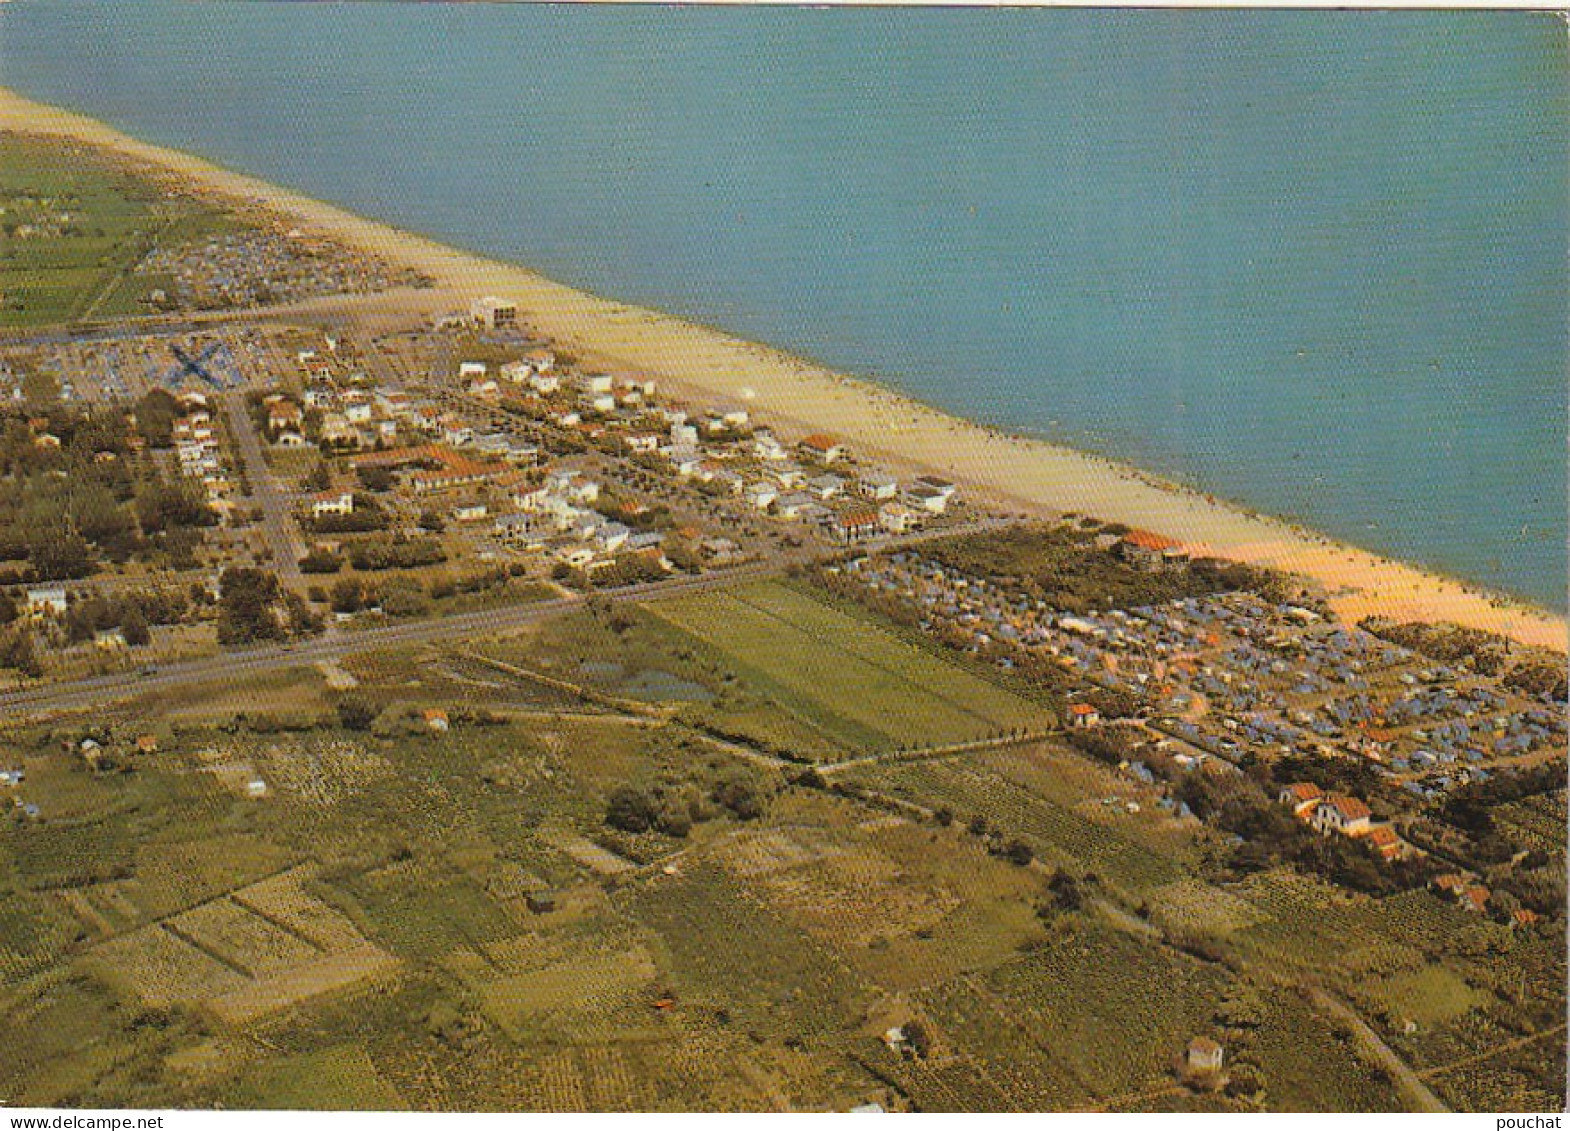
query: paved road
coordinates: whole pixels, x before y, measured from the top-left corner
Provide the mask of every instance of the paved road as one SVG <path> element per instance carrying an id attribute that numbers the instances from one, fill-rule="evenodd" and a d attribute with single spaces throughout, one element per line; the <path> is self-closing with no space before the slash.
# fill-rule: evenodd
<path id="1" fill-rule="evenodd" d="M 258 646 L 163 666 L 151 674 L 121 673 L 0 693 L 0 712 L 37 712 L 92 707 L 123 698 L 196 683 L 238 679 L 244 676 L 304 666 L 354 653 L 391 646 L 471 639 L 511 630 L 572 611 L 584 603 L 585 598 L 576 596 L 439 618 L 348 631 L 289 644 Z M 603 595 L 619 601 L 648 601 L 715 589 L 779 571 L 778 563 L 755 563 L 694 577 L 679 577 L 599 591 Z"/>
<path id="2" fill-rule="evenodd" d="M 244 464 L 252 498 L 262 509 L 262 534 L 270 550 L 278 578 L 287 588 L 304 589 L 305 580 L 298 563 L 304 551 L 300 544 L 289 498 L 280 486 L 265 458 L 255 424 L 250 415 L 242 392 L 232 392 L 221 397 L 238 454 Z"/>

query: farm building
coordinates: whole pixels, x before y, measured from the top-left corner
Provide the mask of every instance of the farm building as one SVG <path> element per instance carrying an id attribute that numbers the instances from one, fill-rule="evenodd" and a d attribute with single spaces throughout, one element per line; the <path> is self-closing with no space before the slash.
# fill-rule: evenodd
<path id="1" fill-rule="evenodd" d="M 1181 556 L 1178 541 L 1148 531 L 1135 529 L 1130 531 L 1116 543 L 1116 552 L 1125 560 L 1139 568 L 1153 572 L 1162 568 L 1172 557 Z"/>
<path id="2" fill-rule="evenodd" d="M 1100 721 L 1099 711 L 1092 705 L 1087 703 L 1074 703 L 1069 706 L 1070 722 L 1071 727 L 1082 729 L 1096 726 Z"/>
<path id="3" fill-rule="evenodd" d="M 1313 783 L 1301 782 L 1284 787 L 1277 797 L 1281 804 L 1292 809 L 1295 817 L 1307 820 L 1323 798 L 1323 793 L 1319 787 Z"/>
<path id="4" fill-rule="evenodd" d="M 1366 803 L 1357 798 L 1331 793 L 1313 810 L 1312 823 L 1314 828 L 1323 834 L 1339 833 L 1343 835 L 1357 837 L 1365 834 L 1370 830 L 1371 811 Z"/>
<path id="5" fill-rule="evenodd" d="M 1211 1038 L 1200 1036 L 1190 1041 L 1186 1055 L 1186 1064 L 1190 1071 L 1198 1073 L 1211 1073 L 1220 1071 L 1223 1066 L 1225 1053 L 1223 1046 Z"/>

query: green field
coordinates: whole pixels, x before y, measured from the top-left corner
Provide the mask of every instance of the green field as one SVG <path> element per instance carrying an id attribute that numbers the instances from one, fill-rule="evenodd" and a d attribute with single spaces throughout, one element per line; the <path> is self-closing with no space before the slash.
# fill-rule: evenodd
<path id="1" fill-rule="evenodd" d="M 721 653 L 730 673 L 777 704 L 800 725 L 816 731 L 846 750 L 866 752 L 953 744 L 999 736 L 1015 730 L 1039 730 L 1050 722 L 1045 709 L 913 646 L 865 620 L 854 619 L 782 583 L 765 583 L 651 605 L 650 611 Z"/>
<path id="2" fill-rule="evenodd" d="M 0 822 L 0 1031 L 19 1034 L 18 1051 L 0 1065 L 0 1096 L 43 1105 L 271 1108 L 841 1110 L 872 1099 L 894 1109 L 1284 1110 L 1399 1107 L 1402 1098 L 1345 1026 L 1301 992 L 1310 983 L 1348 1005 L 1455 1107 L 1541 1108 L 1562 1080 L 1563 942 L 1467 915 L 1421 889 L 1378 901 L 1279 868 L 1233 881 L 1216 875 L 1216 836 L 1157 807 L 1147 787 L 1050 739 L 824 771 L 835 789 L 702 733 L 691 712 L 740 705 L 767 726 L 784 719 L 844 752 L 854 734 L 886 751 L 905 733 L 859 701 L 877 694 L 954 740 L 1034 709 L 1011 692 L 785 586 L 758 586 L 620 618 L 586 612 L 478 648 L 517 667 L 574 680 L 704 687 L 715 697 L 622 712 L 452 654 L 414 648 L 347 660 L 360 685 L 311 695 L 169 717 L 164 701 L 112 708 L 105 742 L 115 748 L 159 719 L 161 750 L 122 773 L 93 774 L 68 750 L 86 724 L 60 721 L 0 734 L 0 751 L 23 766 L 42 820 Z M 692 803 L 693 824 L 682 833 L 611 828 L 606 803 L 623 786 Z M 1173 1064 L 1196 1034 L 1222 1040 L 1241 1093 L 1200 1093 L 1183 1086 Z M 915 1020 L 929 1032 L 929 1056 L 898 1056 L 878 1037 Z M 766 624 L 806 661 L 814 653 L 816 683 L 797 678 L 761 638 Z M 379 709 L 366 729 L 345 730 L 333 705 L 345 696 Z M 747 817 L 719 805 L 719 786 L 753 789 L 758 809 Z M 435 734 L 418 721 L 419 707 L 449 707 L 453 728 Z M 1079 902 L 1057 901 L 1057 872 L 1076 877 Z M 997 849 L 1018 837 L 1036 856 L 1018 864 Z M 754 648 L 744 672 L 725 648 Z M 253 776 L 269 783 L 265 798 L 245 794 Z M 920 684 L 892 680 L 894 657 Z"/>
<path id="3" fill-rule="evenodd" d="M 5 238 L 0 245 L 0 328 L 45 325 L 92 317 L 113 317 L 144 312 L 137 300 L 154 289 L 167 287 L 170 280 L 132 274 L 132 269 L 154 246 L 182 244 L 233 227 L 236 221 L 217 210 L 189 199 L 168 197 L 156 184 L 102 153 L 54 139 L 5 133 L 0 134 L 0 206 Z"/>

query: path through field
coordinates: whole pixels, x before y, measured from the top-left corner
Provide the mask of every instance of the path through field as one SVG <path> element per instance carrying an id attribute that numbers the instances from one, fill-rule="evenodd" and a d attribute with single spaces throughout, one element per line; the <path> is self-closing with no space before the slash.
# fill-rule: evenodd
<path id="1" fill-rule="evenodd" d="M 1346 1023 L 1351 1029 L 1355 1039 L 1368 1055 L 1389 1071 L 1397 1089 L 1413 1110 L 1425 1112 L 1446 1112 L 1450 1110 L 1426 1084 L 1419 1073 L 1415 1071 L 1349 1006 L 1317 986 L 1304 984 L 1301 988 L 1317 1009 Z"/>

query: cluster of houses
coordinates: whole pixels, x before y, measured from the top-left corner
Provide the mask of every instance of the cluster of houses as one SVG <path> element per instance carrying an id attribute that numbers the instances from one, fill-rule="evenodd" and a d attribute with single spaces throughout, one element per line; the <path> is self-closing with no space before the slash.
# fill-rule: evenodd
<path id="1" fill-rule="evenodd" d="M 847 454 L 837 438 L 815 432 L 788 444 L 768 428 L 755 428 L 746 409 L 727 406 L 696 412 L 657 400 L 656 382 L 600 373 L 563 373 L 550 350 L 537 347 L 500 366 L 493 377 L 486 362 L 461 362 L 457 375 L 467 395 L 488 403 L 516 397 L 541 419 L 593 441 L 614 440 L 628 457 L 642 457 L 677 477 L 736 500 L 747 509 L 783 520 L 814 525 L 841 542 L 855 542 L 884 533 L 903 533 L 948 510 L 955 495 L 955 484 L 928 475 L 906 484 L 879 470 L 846 470 Z"/>
<path id="2" fill-rule="evenodd" d="M 1313 610 L 1243 592 L 1181 599 L 1160 605 L 1069 614 L 1000 582 L 955 571 L 913 550 L 855 563 L 860 582 L 914 604 L 928 627 L 941 625 L 970 639 L 976 648 L 1007 644 L 1045 656 L 1089 685 L 1124 695 L 1140 705 L 1149 725 L 1193 754 L 1235 761 L 1247 754 L 1269 757 L 1292 753 L 1363 758 L 1407 790 L 1432 798 L 1468 781 L 1485 779 L 1497 760 L 1564 746 L 1567 728 L 1562 713 L 1514 695 L 1481 677 L 1467 677 L 1363 630 L 1331 622 Z M 1104 539 L 1104 549 L 1132 561 L 1156 551 L 1167 562 L 1172 548 L 1136 532 Z M 1076 727 L 1094 723 L 1091 707 L 1067 720 Z"/>
<path id="3" fill-rule="evenodd" d="M 233 509 L 232 496 L 234 487 L 223 463 L 220 442 L 215 432 L 207 394 L 188 389 L 177 394 L 182 413 L 172 424 L 172 439 L 176 461 L 181 474 L 186 478 L 200 481 L 206 494 L 208 505 L 221 516 L 226 517 Z"/>
<path id="4" fill-rule="evenodd" d="M 1397 859 L 1407 851 L 1404 844 L 1389 824 L 1374 824 L 1372 811 L 1366 802 L 1359 798 L 1339 793 L 1326 793 L 1313 783 L 1299 782 L 1282 788 L 1278 797 L 1280 803 L 1290 809 L 1295 817 L 1323 835 L 1338 835 L 1367 841 L 1385 860 Z"/>
<path id="5" fill-rule="evenodd" d="M 1430 890 L 1464 910 L 1476 914 L 1486 914 L 1490 909 L 1493 893 L 1473 877 L 1457 873 L 1446 873 L 1435 876 L 1429 883 Z M 1538 913 L 1526 908 L 1516 908 L 1510 912 L 1509 924 L 1515 928 L 1529 927 L 1541 921 Z"/>
<path id="6" fill-rule="evenodd" d="M 556 562 L 591 573 L 610 566 L 623 554 L 639 554 L 662 566 L 666 564 L 662 549 L 664 534 L 652 530 L 638 531 L 593 509 L 600 496 L 600 484 L 577 470 L 564 468 L 551 471 L 544 480 L 512 494 L 517 513 L 499 516 L 493 528 L 496 536 L 516 548 L 549 554 Z"/>

